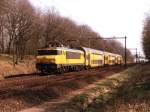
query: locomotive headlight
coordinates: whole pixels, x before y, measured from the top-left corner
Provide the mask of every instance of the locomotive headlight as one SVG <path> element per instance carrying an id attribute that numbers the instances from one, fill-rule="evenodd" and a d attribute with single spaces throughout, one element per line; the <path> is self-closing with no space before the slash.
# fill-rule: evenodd
<path id="1" fill-rule="evenodd" d="M 36 62 L 41 62 L 41 58 L 40 57 L 36 57 Z"/>

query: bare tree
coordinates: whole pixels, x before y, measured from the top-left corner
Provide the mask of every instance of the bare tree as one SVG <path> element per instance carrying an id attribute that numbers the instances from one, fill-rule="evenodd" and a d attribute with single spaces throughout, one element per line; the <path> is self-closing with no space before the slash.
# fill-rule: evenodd
<path id="1" fill-rule="evenodd" d="M 4 43 L 5 39 L 4 41 L 5 31 L 5 17 L 1 15 L 0 16 L 0 47 L 1 53 L 4 53 L 5 41 Z"/>
<path id="2" fill-rule="evenodd" d="M 34 10 L 27 0 L 23 0 L 19 2 L 18 5 L 18 30 L 17 28 L 18 32 L 16 41 L 16 53 L 18 53 L 19 58 L 22 59 L 23 59 L 24 53 L 25 53 L 26 43 L 31 37 L 29 36 L 31 36 L 33 32 L 32 30 L 33 26 Z"/>
<path id="3" fill-rule="evenodd" d="M 27 44 L 26 48 L 27 47 L 26 53 L 29 54 L 33 54 L 31 55 L 35 54 L 37 49 L 42 47 L 45 46 L 45 40 L 44 36 L 45 26 L 43 14 L 38 10 L 37 12 L 36 10 L 36 12 L 33 19 L 32 34 L 30 37 L 32 37 L 28 40 Z"/>
<path id="4" fill-rule="evenodd" d="M 32 7 L 29 3 L 28 1 L 24 0 L 19 0 L 21 1 L 17 1 L 15 5 L 12 5 L 9 11 L 9 13 L 7 13 L 7 23 L 6 28 L 8 32 L 9 36 L 9 40 L 7 50 L 8 48 L 8 53 L 11 53 L 11 48 L 12 46 L 13 58 L 13 62 L 17 64 L 18 62 L 18 58 L 23 59 L 24 54 L 26 46 L 26 42 L 30 39 L 30 35 L 32 34 L 32 30 L 33 16 L 34 11 Z"/>
<path id="5" fill-rule="evenodd" d="M 146 58 L 150 60 L 150 16 L 148 16 L 145 21 L 143 32 L 143 49 L 146 56 Z"/>

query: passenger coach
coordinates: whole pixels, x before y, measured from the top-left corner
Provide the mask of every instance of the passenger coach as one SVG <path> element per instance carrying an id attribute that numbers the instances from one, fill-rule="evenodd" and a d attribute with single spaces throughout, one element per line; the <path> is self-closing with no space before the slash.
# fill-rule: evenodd
<path id="1" fill-rule="evenodd" d="M 103 51 L 93 49 L 84 47 L 80 47 L 79 49 L 83 51 L 84 51 L 85 64 L 86 68 L 91 68 L 100 67 L 104 65 L 104 55 Z"/>

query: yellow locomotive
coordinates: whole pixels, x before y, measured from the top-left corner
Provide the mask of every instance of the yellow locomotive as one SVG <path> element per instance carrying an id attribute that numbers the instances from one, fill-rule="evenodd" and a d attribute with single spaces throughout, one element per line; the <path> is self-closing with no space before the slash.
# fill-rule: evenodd
<path id="1" fill-rule="evenodd" d="M 63 47 L 54 47 L 50 48 L 44 49 L 39 49 L 38 52 L 36 64 L 36 67 L 39 71 L 44 72 L 57 72 L 61 73 L 66 71 L 75 70 L 80 70 L 84 68 L 84 52 L 79 50 L 71 49 Z"/>
<path id="2" fill-rule="evenodd" d="M 55 72 L 62 73 L 67 71 L 78 70 L 86 69 L 91 68 L 100 67 L 106 65 L 112 65 L 121 64 L 123 63 L 123 59 L 121 55 L 111 53 L 93 49 L 84 47 L 80 47 L 77 49 L 72 49 L 61 46 L 58 47 L 54 46 L 50 46 L 50 47 L 37 50 L 38 54 L 36 58 L 36 66 L 37 70 L 44 73 L 45 72 L 52 73 L 50 72 Z"/>

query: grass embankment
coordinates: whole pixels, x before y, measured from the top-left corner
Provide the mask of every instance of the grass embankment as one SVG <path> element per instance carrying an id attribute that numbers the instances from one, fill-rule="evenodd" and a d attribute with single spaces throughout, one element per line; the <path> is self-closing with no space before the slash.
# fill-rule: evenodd
<path id="1" fill-rule="evenodd" d="M 33 57 L 29 57 L 21 61 L 16 65 L 14 66 L 16 67 L 13 66 L 12 57 L 11 57 L 8 55 L 2 55 L 1 53 L 0 58 L 0 79 L 2 79 L 6 77 L 16 75 L 23 74 L 27 74 L 35 72 L 35 66 Z"/>
<path id="2" fill-rule="evenodd" d="M 49 109 L 47 110 L 51 112 L 56 111 L 63 110 L 67 112 L 150 112 L 150 65 L 137 65 L 139 66 L 132 67 L 121 73 L 108 78 L 100 83 L 97 84 L 94 88 L 86 90 L 85 92 L 74 97 L 69 103 L 58 106 L 60 107 L 55 107 L 55 109 Z"/>

